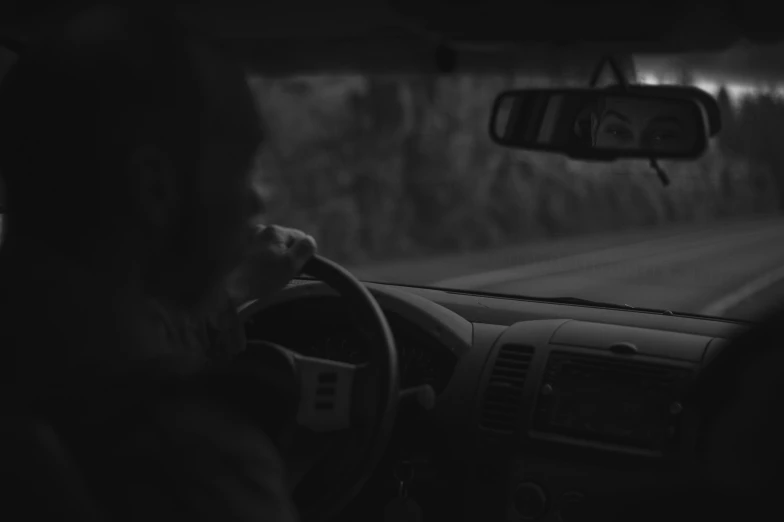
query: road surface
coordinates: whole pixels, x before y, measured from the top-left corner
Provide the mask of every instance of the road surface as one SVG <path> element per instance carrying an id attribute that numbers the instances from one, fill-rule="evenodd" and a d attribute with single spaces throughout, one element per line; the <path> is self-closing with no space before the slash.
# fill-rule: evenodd
<path id="1" fill-rule="evenodd" d="M 778 299 L 784 299 L 784 218 L 764 218 L 628 232 L 540 242 L 494 251 L 351 269 L 362 279 L 544 297 L 573 297 L 645 307 L 742 319 L 755 319 Z"/>

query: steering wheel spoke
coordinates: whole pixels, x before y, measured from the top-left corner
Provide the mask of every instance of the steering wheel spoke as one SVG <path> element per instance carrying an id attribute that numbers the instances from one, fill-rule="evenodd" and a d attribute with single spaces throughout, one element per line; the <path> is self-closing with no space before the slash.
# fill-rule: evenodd
<path id="1" fill-rule="evenodd" d="M 300 399 L 296 418 L 299 425 L 317 432 L 325 432 L 336 431 L 350 428 L 352 424 L 352 409 L 355 386 L 360 367 L 352 364 L 294 354 L 296 369 L 299 380 L 300 392 Z"/>
<path id="2" fill-rule="evenodd" d="M 365 286 L 342 267 L 320 256 L 314 256 L 305 266 L 304 271 L 333 289 L 346 303 L 356 327 L 367 339 L 369 350 L 368 364 L 357 365 L 302 355 L 273 343 L 258 343 L 255 359 L 279 382 L 280 393 L 296 393 L 296 416 L 283 431 L 292 481 L 296 487 L 293 495 L 303 519 L 309 522 L 323 522 L 332 518 L 357 495 L 383 457 L 393 428 L 400 397 L 398 359 L 393 335 L 383 311 Z M 269 306 L 270 302 L 252 301 L 239 309 L 240 319 L 244 322 Z"/>

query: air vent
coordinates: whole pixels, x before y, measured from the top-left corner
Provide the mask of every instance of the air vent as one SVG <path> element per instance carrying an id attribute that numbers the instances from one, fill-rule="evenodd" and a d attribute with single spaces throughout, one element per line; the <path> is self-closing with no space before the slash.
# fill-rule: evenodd
<path id="1" fill-rule="evenodd" d="M 500 349 L 484 394 L 481 427 L 499 433 L 512 433 L 518 420 L 522 397 L 522 392 L 534 351 L 534 347 L 523 345 L 507 344 Z"/>

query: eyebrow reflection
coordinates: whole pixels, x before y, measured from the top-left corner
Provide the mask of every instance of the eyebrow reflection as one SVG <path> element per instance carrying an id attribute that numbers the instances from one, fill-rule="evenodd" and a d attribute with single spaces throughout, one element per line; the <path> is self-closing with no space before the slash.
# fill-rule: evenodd
<path id="1" fill-rule="evenodd" d="M 609 116 L 614 116 L 619 119 L 625 122 L 625 123 L 631 123 L 630 118 L 629 118 L 625 115 L 617 111 L 612 109 L 609 109 L 604 112 L 602 119 L 603 119 Z"/>
<path id="2" fill-rule="evenodd" d="M 659 116 L 651 119 L 649 123 L 671 123 L 681 127 L 684 125 L 681 119 L 674 116 Z"/>

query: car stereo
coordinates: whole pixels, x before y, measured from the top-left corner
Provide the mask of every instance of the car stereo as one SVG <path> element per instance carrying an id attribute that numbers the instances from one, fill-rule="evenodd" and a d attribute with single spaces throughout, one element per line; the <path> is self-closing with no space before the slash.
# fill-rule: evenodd
<path id="1" fill-rule="evenodd" d="M 565 352 L 551 352 L 536 405 L 533 427 L 537 432 L 558 435 L 590 441 L 622 445 L 646 450 L 663 451 L 676 442 L 681 410 L 680 398 L 691 375 L 691 369 L 652 364 L 606 357 Z"/>

